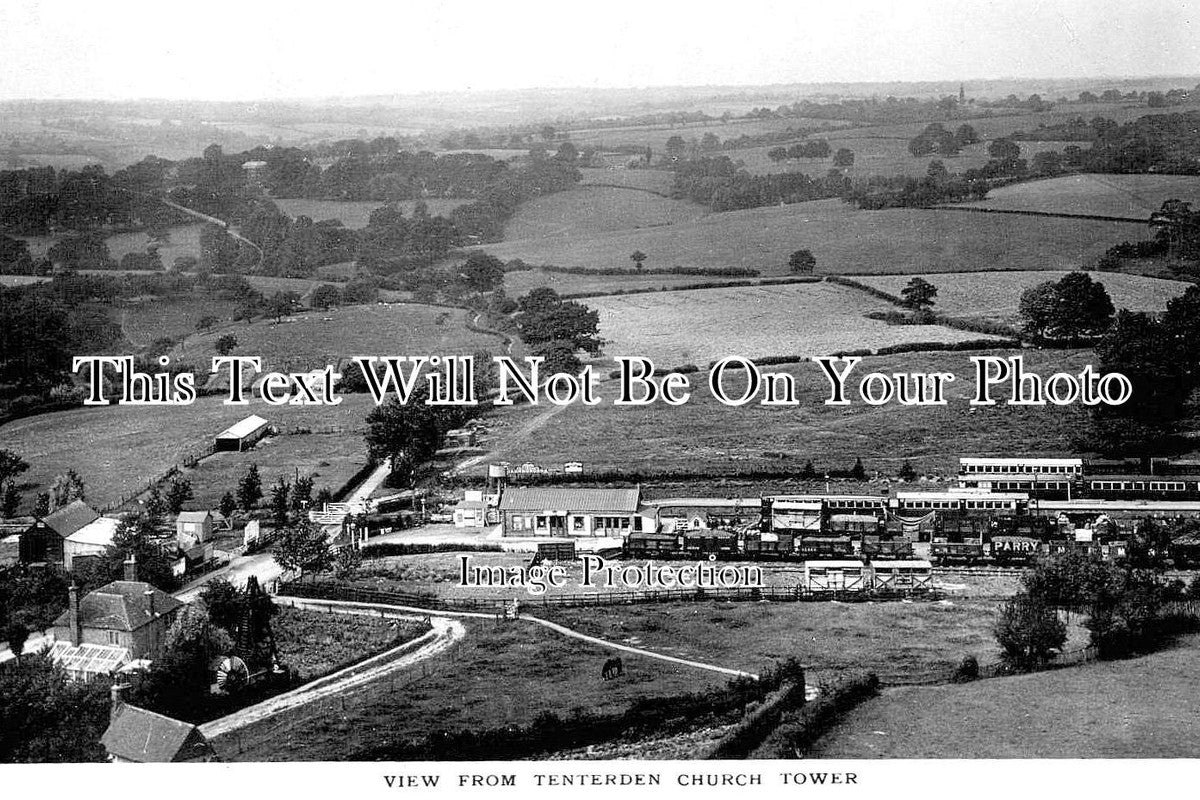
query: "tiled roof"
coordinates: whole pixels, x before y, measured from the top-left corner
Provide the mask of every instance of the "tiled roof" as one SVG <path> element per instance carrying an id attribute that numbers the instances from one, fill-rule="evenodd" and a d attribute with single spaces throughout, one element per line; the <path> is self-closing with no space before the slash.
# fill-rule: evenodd
<path id="1" fill-rule="evenodd" d="M 81 500 L 76 500 L 46 516 L 43 520 L 46 525 L 62 537 L 66 538 L 99 517 L 98 513 Z"/>
<path id="2" fill-rule="evenodd" d="M 581 512 L 611 512 L 632 513 L 637 511 L 640 498 L 640 489 L 552 488 L 530 487 L 507 487 L 503 492 L 500 504 L 500 510 L 519 510 L 540 511 L 547 510 Z"/>
<path id="3" fill-rule="evenodd" d="M 211 748 L 196 726 L 134 706 L 125 704 L 102 736 L 102 743 L 110 754 L 123 760 L 140 763 L 163 763 L 177 761 L 199 760 L 211 755 Z"/>
<path id="4" fill-rule="evenodd" d="M 133 631 L 152 621 L 155 617 L 169 613 L 183 606 L 182 602 L 144 582 L 115 581 L 86 594 L 80 601 L 80 622 L 83 627 L 111 630 Z M 70 612 L 66 611 L 55 620 L 55 626 L 67 626 Z M 150 612 L 151 604 L 147 591 L 153 593 L 154 616 Z"/>

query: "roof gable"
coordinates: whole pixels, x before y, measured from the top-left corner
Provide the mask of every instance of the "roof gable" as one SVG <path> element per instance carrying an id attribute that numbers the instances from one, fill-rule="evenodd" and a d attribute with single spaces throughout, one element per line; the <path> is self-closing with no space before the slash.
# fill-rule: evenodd
<path id="1" fill-rule="evenodd" d="M 42 519 L 46 526 L 53 530 L 60 536 L 65 538 L 97 519 L 101 515 L 81 500 L 76 500 L 46 516 Z"/>
<path id="2" fill-rule="evenodd" d="M 102 736 L 102 744 L 112 756 L 128 761 L 143 763 L 187 761 L 211 758 L 212 750 L 206 739 L 196 726 L 131 705 L 124 705 Z"/>
<path id="3" fill-rule="evenodd" d="M 206 510 L 204 511 L 183 511 L 178 514 L 176 522 L 195 523 L 200 523 L 212 517 L 212 513 Z"/>

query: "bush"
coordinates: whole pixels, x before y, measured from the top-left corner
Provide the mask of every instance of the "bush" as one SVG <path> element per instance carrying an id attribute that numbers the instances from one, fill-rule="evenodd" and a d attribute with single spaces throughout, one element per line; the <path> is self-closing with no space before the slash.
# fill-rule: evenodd
<path id="1" fill-rule="evenodd" d="M 957 667 L 952 677 L 952 682 L 957 683 L 964 683 L 978 680 L 979 676 L 979 666 L 978 661 L 974 655 L 967 655 L 962 660 Z"/>

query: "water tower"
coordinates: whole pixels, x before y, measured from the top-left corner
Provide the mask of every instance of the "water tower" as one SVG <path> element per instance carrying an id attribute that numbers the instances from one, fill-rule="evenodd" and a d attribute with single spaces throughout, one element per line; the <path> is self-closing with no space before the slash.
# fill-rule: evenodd
<path id="1" fill-rule="evenodd" d="M 487 493 L 498 498 L 502 492 L 507 482 L 507 465 L 503 464 L 489 464 L 488 471 Z"/>

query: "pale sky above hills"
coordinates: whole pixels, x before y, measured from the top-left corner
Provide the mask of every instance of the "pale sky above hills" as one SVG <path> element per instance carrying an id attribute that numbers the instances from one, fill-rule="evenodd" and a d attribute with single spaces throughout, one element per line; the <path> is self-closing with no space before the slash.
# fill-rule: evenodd
<path id="1" fill-rule="evenodd" d="M 416 93 L 424 91 L 542 87 L 619 87 L 848 81 L 951 80 L 978 78 L 1178 75 L 1200 73 L 1199 3 L 1182 0 L 987 0 L 893 0 L 662 2 L 619 0 L 585 3 L 514 0 L 507 2 L 442 2 L 435 0 L 339 0 L 335 2 L 212 0 L 188 4 L 141 0 L 3 0 L 0 4 L 0 98 L 130 99 L 147 98 L 231 100 Z"/>

